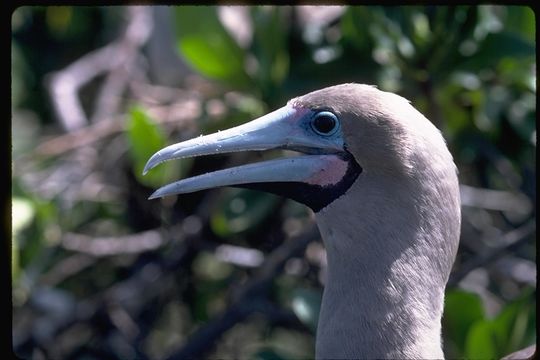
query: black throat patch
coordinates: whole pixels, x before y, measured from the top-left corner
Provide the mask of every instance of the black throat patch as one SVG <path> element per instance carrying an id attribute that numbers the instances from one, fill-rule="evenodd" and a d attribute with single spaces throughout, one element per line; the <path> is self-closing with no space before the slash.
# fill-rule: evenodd
<path id="1" fill-rule="evenodd" d="M 299 182 L 282 182 L 260 183 L 251 183 L 236 185 L 234 187 L 244 188 L 263 191 L 286 197 L 308 206 L 316 213 L 331 203 L 336 199 L 345 193 L 356 180 L 362 171 L 362 167 L 358 164 L 350 153 L 344 152 L 340 157 L 348 163 L 347 171 L 341 180 L 337 184 L 325 186 L 315 185 Z"/>

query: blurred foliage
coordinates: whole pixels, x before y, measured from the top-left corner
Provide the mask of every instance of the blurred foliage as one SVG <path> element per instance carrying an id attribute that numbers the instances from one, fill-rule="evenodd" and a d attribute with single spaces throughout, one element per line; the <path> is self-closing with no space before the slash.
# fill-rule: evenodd
<path id="1" fill-rule="evenodd" d="M 222 25 L 217 16 L 216 7 L 191 6 L 189 7 L 177 7 L 173 10 L 176 18 L 174 22 L 178 47 L 187 61 L 196 69 L 207 76 L 225 81 L 234 86 L 245 89 L 249 89 L 251 84 L 244 68 L 244 53 L 237 43 L 231 37 Z"/>
<path id="2" fill-rule="evenodd" d="M 306 324 L 309 328 L 315 335 L 317 327 L 322 298 L 320 292 L 312 289 L 302 288 L 292 290 L 291 298 L 291 305 L 294 312 L 302 322 Z"/>
<path id="3" fill-rule="evenodd" d="M 492 319 L 486 317 L 481 300 L 477 295 L 457 290 L 452 290 L 446 294 L 445 303 L 445 316 L 443 322 L 443 328 L 447 336 L 446 353 L 449 357 L 482 358 L 498 358 L 502 354 L 508 354 L 516 349 L 521 349 L 535 342 L 535 334 L 536 312 L 535 304 L 530 301 L 531 296 L 536 296 L 531 291 L 527 291 L 518 299 L 507 304 L 503 310 Z"/>
<path id="4" fill-rule="evenodd" d="M 216 190 L 156 201 L 146 201 L 153 189 L 176 179 L 271 155 L 251 154 L 190 159 L 164 164 L 143 177 L 141 168 L 152 153 L 175 140 L 235 126 L 284 104 L 290 98 L 329 85 L 344 82 L 370 83 L 406 97 L 443 131 L 460 172 L 462 184 L 522 194 L 533 206 L 522 214 L 477 207 L 464 207 L 461 245 L 454 270 L 501 245 L 499 237 L 536 218 L 536 57 L 534 12 L 526 6 L 353 6 L 328 8 L 260 6 L 240 8 L 242 25 L 247 28 L 247 40 L 238 41 L 239 30 L 223 19 L 227 14 L 223 7 L 187 6 L 161 8 L 171 25 L 171 46 L 190 68 L 176 88 L 188 91 L 181 95 L 155 82 L 148 70 L 151 45 L 141 50 L 137 76 L 122 98 L 123 130 L 54 156 L 40 152 L 38 145 L 62 134 L 55 122 L 45 85 L 50 75 L 90 52 L 115 40 L 127 21 L 124 7 L 20 7 L 13 12 L 11 54 L 13 146 L 13 220 L 12 257 L 14 345 L 16 352 L 25 358 L 165 358 L 226 309 L 249 277 L 253 276 L 257 255 L 266 257 L 311 224 L 310 214 L 302 205 L 267 194 L 241 189 Z M 447 291 L 443 331 L 446 355 L 452 358 L 496 358 L 536 341 L 535 285 L 535 232 L 520 246 L 501 253 L 500 260 L 485 263 Z M 225 332 L 211 356 L 218 358 L 284 359 L 312 357 L 321 290 L 320 242 L 315 239 L 303 254 L 291 257 L 268 289 L 259 290 L 276 307 L 248 318 Z M 179 109 L 169 97 L 142 96 L 132 89 L 141 82 L 198 102 L 192 125 L 158 124 L 157 105 L 170 108 L 161 114 L 189 113 L 186 107 Z M 132 250 L 137 240 L 128 236 L 160 228 L 161 245 L 141 251 Z M 84 110 L 91 113 L 104 78 L 98 77 L 80 90 Z M 89 236 L 85 244 L 102 252 L 93 253 L 72 239 L 74 233 Z M 222 245 L 237 246 L 238 259 L 224 255 Z M 154 23 L 156 36 L 163 36 L 161 18 Z M 113 252 L 122 245 L 130 250 Z"/>
<path id="5" fill-rule="evenodd" d="M 278 205 L 278 201 L 277 197 L 271 194 L 262 194 L 258 192 L 244 189 L 231 189 L 224 193 L 222 198 L 216 202 L 215 210 L 211 214 L 211 228 L 216 235 L 224 237 L 229 237 L 243 234 L 249 237 L 249 232 L 258 227 L 264 220 L 269 218 Z"/>

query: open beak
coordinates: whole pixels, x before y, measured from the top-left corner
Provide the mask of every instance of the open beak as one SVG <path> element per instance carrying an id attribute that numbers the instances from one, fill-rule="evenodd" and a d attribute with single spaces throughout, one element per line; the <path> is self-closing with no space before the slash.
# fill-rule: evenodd
<path id="1" fill-rule="evenodd" d="M 161 187 L 151 195 L 150 199 L 177 194 L 193 192 L 216 187 L 266 183 L 300 183 L 321 186 L 331 185 L 340 181 L 347 170 L 348 162 L 343 156 L 344 150 L 343 140 L 339 137 L 328 138 L 319 136 L 311 130 L 309 123 L 315 112 L 308 109 L 288 105 L 245 124 L 226 130 L 171 145 L 155 153 L 149 160 L 144 169 L 144 174 L 161 163 L 170 160 L 204 155 L 228 153 L 232 152 L 277 149 L 287 149 L 301 152 L 306 155 L 270 160 L 221 170 L 181 180 Z M 327 171 L 330 169 L 338 171 Z"/>

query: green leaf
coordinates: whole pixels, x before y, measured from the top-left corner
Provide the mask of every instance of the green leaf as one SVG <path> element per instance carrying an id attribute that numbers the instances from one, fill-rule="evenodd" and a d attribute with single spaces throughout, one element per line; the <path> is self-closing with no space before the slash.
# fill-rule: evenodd
<path id="1" fill-rule="evenodd" d="M 285 31 L 286 27 L 279 7 L 264 8 L 260 7 L 253 7 L 251 13 L 255 27 L 254 32 L 253 51 L 259 63 L 259 68 L 256 74 L 259 83 L 263 91 L 263 98 L 272 98 L 279 85 L 281 85 L 288 73 L 289 67 L 289 55 L 287 51 L 287 35 Z"/>
<path id="2" fill-rule="evenodd" d="M 475 322 L 484 320 L 485 316 L 481 300 L 476 294 L 455 290 L 447 291 L 445 298 L 445 307 L 443 319 L 443 327 L 446 335 L 453 343 L 459 353 L 463 354 L 466 346 L 466 341 L 468 333 Z"/>
<path id="3" fill-rule="evenodd" d="M 11 260 L 12 280 L 17 279 L 19 274 L 19 265 L 20 267 L 19 254 L 20 248 L 19 244 L 20 238 L 19 240 L 20 233 L 23 229 L 29 226 L 34 217 L 36 212 L 33 203 L 29 200 L 24 198 L 14 197 L 12 200 L 12 230 L 11 253 L 12 257 Z"/>
<path id="4" fill-rule="evenodd" d="M 471 328 L 468 333 L 465 346 L 465 358 L 472 359 L 493 359 L 498 358 L 497 346 L 492 324 L 489 320 L 482 321 L 477 321 Z"/>
<path id="5" fill-rule="evenodd" d="M 26 191 L 18 179 L 13 179 L 12 214 L 12 237 L 13 269 L 14 280 L 30 266 L 32 269 L 31 277 L 35 276 L 40 273 L 50 257 L 51 253 L 47 251 L 47 246 L 56 246 L 60 240 L 62 230 L 66 230 L 64 219 L 59 217 L 59 205 L 49 199 L 41 199 L 38 195 Z"/>
<path id="6" fill-rule="evenodd" d="M 465 347 L 463 354 L 464 358 L 481 359 L 488 359 L 499 358 L 532 344 L 536 338 L 536 326 L 535 297 L 534 292 L 530 288 L 517 300 L 505 306 L 499 314 L 492 320 L 478 318 L 466 332 Z M 466 313 L 470 311 L 466 302 L 461 302 L 461 311 Z"/>
<path id="7" fill-rule="evenodd" d="M 516 351 L 529 345 L 534 341 L 535 335 L 535 306 L 534 302 L 535 296 L 531 294 L 531 291 L 526 291 L 522 297 L 504 307 L 503 309 L 492 322 L 493 332 L 498 344 L 498 355 L 503 356 L 512 352 Z"/>
<path id="8" fill-rule="evenodd" d="M 373 42 L 366 29 L 375 21 L 372 10 L 366 7 L 360 6 L 349 6 L 343 15 L 340 23 L 343 40 L 347 43 L 356 48 L 359 52 L 370 50 L 373 45 Z"/>
<path id="9" fill-rule="evenodd" d="M 507 6 L 506 9 L 507 13 L 507 17 L 505 23 L 505 28 L 509 31 L 511 31 L 519 34 L 531 42 L 535 42 L 535 16 L 534 12 L 531 7 L 525 6 Z"/>
<path id="10" fill-rule="evenodd" d="M 484 69 L 491 69 L 496 68 L 501 60 L 508 59 L 533 58 L 536 52 L 535 44 L 527 40 L 515 33 L 506 32 L 494 33 L 488 34 L 485 39 L 478 44 L 479 50 L 468 57 L 464 57 L 460 62 L 456 64 L 456 69 L 472 71 L 478 71 Z"/>
<path id="11" fill-rule="evenodd" d="M 151 119 L 141 107 L 135 106 L 130 109 L 126 133 L 129 143 L 129 151 L 133 164 L 134 175 L 140 183 L 150 187 L 157 187 L 172 179 L 172 175 L 175 169 L 175 164 L 173 163 L 153 169 L 143 177 L 142 172 L 147 161 L 153 154 L 165 146 L 166 141 L 160 126 Z"/>
<path id="12" fill-rule="evenodd" d="M 216 11 L 216 7 L 204 6 L 179 6 L 174 8 L 174 20 L 176 41 L 179 52 L 192 67 L 203 75 L 213 79 L 220 80 L 230 85 L 241 88 L 249 88 L 251 80 L 245 71 L 244 63 L 245 63 L 244 52 L 228 33 L 219 20 Z"/>
<path id="13" fill-rule="evenodd" d="M 535 44 L 525 39 L 518 34 L 507 32 L 501 32 L 499 33 L 492 33 L 488 35 L 482 44 L 481 50 L 473 56 L 494 56 L 501 59 L 507 57 L 511 58 L 526 57 L 531 57 L 535 55 Z"/>

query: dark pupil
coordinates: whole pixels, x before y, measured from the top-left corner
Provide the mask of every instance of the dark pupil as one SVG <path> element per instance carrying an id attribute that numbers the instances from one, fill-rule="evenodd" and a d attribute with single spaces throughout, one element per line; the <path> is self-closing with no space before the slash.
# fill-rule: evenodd
<path id="1" fill-rule="evenodd" d="M 328 115 L 321 115 L 317 117 L 314 120 L 313 126 L 314 126 L 316 130 L 322 133 L 327 133 L 331 132 L 334 128 L 336 124 L 336 120 L 332 117 Z"/>

